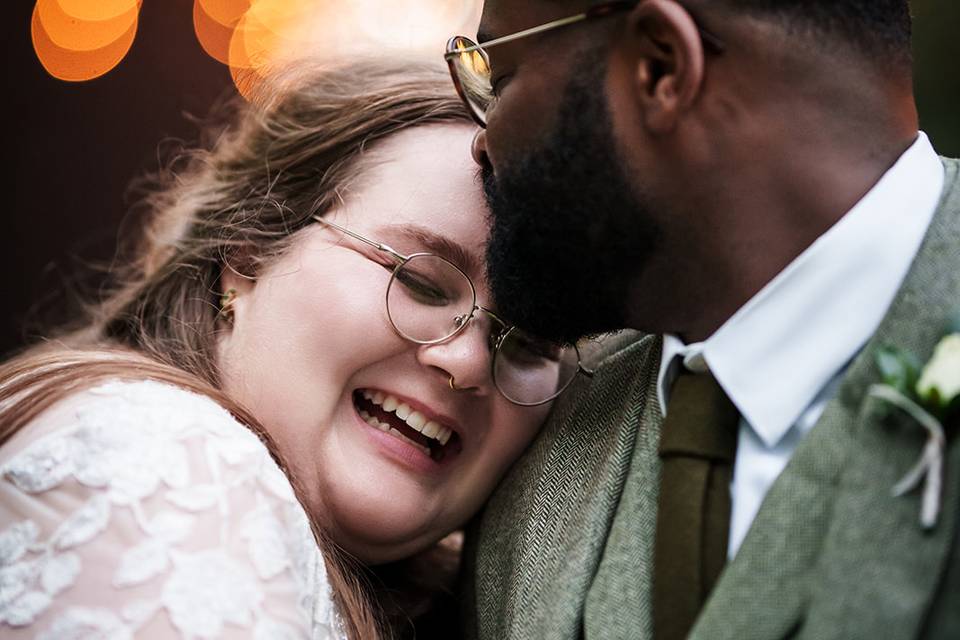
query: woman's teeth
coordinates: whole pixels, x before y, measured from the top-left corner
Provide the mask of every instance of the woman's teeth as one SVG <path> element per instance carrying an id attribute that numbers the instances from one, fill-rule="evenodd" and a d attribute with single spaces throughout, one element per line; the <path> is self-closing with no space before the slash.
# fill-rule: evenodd
<path id="1" fill-rule="evenodd" d="M 386 412 L 393 413 L 413 429 L 421 434 L 438 442 L 442 445 L 446 445 L 453 434 L 452 430 L 432 420 L 428 420 L 423 414 L 415 410 L 392 395 L 364 390 L 362 396 Z M 381 422 L 362 410 L 359 414 L 372 425 L 383 430 L 391 430 L 389 425 Z M 396 429 L 391 429 L 395 434 L 423 449 L 427 449 L 400 434 Z"/>
<path id="2" fill-rule="evenodd" d="M 368 424 L 382 431 L 387 432 L 396 437 L 412 445 L 425 454 L 430 457 L 430 449 L 410 439 L 388 424 L 380 422 L 376 417 L 371 416 L 366 411 L 360 410 L 359 414 Z"/>

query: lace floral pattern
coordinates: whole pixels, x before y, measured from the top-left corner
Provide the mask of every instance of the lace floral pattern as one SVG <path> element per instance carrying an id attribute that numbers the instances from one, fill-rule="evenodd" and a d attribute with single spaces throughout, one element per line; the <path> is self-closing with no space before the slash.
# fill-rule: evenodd
<path id="1" fill-rule="evenodd" d="M 225 637 L 342 639 L 321 555 L 313 539 L 306 516 L 287 480 L 258 438 L 212 401 L 160 383 L 117 381 L 73 396 L 26 427 L 0 451 L 0 634 L 5 638 L 210 638 Z"/>

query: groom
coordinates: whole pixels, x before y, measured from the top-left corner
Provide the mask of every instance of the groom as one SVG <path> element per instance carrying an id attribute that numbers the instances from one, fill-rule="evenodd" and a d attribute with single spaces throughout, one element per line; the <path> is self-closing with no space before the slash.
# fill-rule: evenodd
<path id="1" fill-rule="evenodd" d="M 928 471 L 907 494 L 895 498 L 891 489 L 919 459 L 929 438 L 919 422 L 868 393 L 882 379 L 874 360 L 884 344 L 929 360 L 960 300 L 960 162 L 938 157 L 919 127 L 912 92 L 909 7 L 906 0 L 648 0 L 592 4 L 582 0 L 486 0 L 479 38 L 481 43 L 541 25 L 552 25 L 488 48 L 494 100 L 474 103 L 487 127 L 474 142 L 494 216 L 488 269 L 501 312 L 528 329 L 566 341 L 627 326 L 640 331 L 612 346 L 592 379 L 582 378 L 558 405 L 542 436 L 501 486 L 475 527 L 467 557 L 467 634 L 484 639 L 729 638 L 960 638 L 960 456 L 955 417 L 947 421 L 943 472 Z"/>

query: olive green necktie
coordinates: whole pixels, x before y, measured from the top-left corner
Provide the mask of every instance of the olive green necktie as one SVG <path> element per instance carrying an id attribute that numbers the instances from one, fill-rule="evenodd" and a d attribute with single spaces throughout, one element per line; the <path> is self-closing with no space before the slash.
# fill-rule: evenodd
<path id="1" fill-rule="evenodd" d="M 673 385 L 662 430 L 659 452 L 662 462 L 661 483 L 656 530 L 653 601 L 654 635 L 657 640 L 679 640 L 686 637 L 726 562 L 731 505 L 730 486 L 736 449 L 739 417 L 737 410 L 710 373 L 694 373 L 684 370 Z"/>

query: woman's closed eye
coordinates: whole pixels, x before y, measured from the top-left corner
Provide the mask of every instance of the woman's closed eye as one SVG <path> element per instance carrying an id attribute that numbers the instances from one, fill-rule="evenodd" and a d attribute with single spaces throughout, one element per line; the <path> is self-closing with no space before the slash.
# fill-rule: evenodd
<path id="1" fill-rule="evenodd" d="M 419 303 L 432 306 L 441 306 L 449 303 L 451 297 L 441 284 L 433 280 L 428 276 L 407 267 L 397 270 L 395 277 L 396 282 L 402 285 L 413 299 Z"/>

